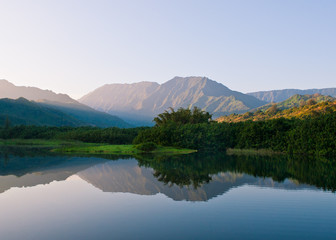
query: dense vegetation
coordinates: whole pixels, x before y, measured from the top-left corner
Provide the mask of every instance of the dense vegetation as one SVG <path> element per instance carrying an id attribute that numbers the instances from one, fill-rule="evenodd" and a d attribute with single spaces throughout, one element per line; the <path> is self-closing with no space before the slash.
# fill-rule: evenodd
<path id="1" fill-rule="evenodd" d="M 252 121 L 259 121 L 282 118 L 298 118 L 303 119 L 316 116 L 327 113 L 334 112 L 336 111 L 336 102 L 334 98 L 318 95 L 303 95 L 296 95 L 291 98 L 283 102 L 276 104 L 266 105 L 260 108 L 255 111 L 247 112 L 243 114 L 232 114 L 227 116 L 223 116 L 215 120 L 221 122 L 238 122 L 251 120 Z"/>
<path id="2" fill-rule="evenodd" d="M 165 112 L 160 114 L 156 117 L 154 118 L 155 126 L 163 126 L 172 123 L 174 123 L 178 125 L 189 124 L 187 123 L 194 124 L 203 123 L 207 123 L 211 120 L 212 116 L 212 115 L 207 112 L 205 112 L 200 109 L 196 107 L 195 106 L 192 110 L 188 109 L 180 108 L 176 111 L 172 108 L 170 108 L 170 112 L 166 110 Z"/>
<path id="3" fill-rule="evenodd" d="M 214 122 L 200 123 L 195 124 L 191 123 L 182 124 L 172 121 L 141 131 L 134 141 L 136 143 L 153 142 L 160 145 L 180 147 L 202 150 L 213 150 L 224 151 L 229 148 L 258 149 L 270 149 L 277 152 L 328 155 L 336 155 L 336 111 L 327 111 L 304 119 L 292 118 L 293 119 L 280 118 L 263 121 L 246 121 L 234 123 L 218 123 Z"/>
<path id="4" fill-rule="evenodd" d="M 58 127 L 36 126 L 28 126 L 23 125 L 19 126 L 9 127 L 4 127 L 0 129 L 0 139 L 48 139 L 71 140 L 75 140 L 85 142 L 98 143 L 121 144 L 131 144 L 133 140 L 138 134 L 142 130 L 146 128 L 136 128 L 122 129 L 114 127 L 112 128 L 81 127 Z"/>
<path id="5" fill-rule="evenodd" d="M 192 110 L 180 108 L 176 111 L 165 112 L 154 119 L 156 126 L 149 128 L 130 128 L 132 129 L 81 127 L 77 128 L 71 127 L 53 127 L 19 126 L 11 127 L 7 120 L 4 125 L 0 130 L 0 138 L 5 139 L 45 139 L 76 140 L 84 142 L 118 144 L 141 144 L 146 146 L 150 143 L 165 146 L 201 150 L 225 151 L 229 148 L 244 149 L 269 149 L 276 152 L 300 154 L 336 155 L 336 104 L 331 102 L 320 103 L 302 106 L 301 109 L 324 109 L 313 115 L 308 115 L 304 119 L 294 118 L 277 118 L 264 121 L 243 121 L 234 123 L 226 122 L 220 123 L 211 121 L 211 115 L 197 108 Z"/>

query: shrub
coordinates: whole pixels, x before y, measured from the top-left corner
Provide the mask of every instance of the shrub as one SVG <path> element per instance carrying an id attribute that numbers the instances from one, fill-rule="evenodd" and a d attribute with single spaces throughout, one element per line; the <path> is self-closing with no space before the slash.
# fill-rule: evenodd
<path id="1" fill-rule="evenodd" d="M 157 145 L 155 143 L 151 142 L 145 142 L 147 143 L 142 143 L 135 146 L 135 148 L 142 151 L 149 152 L 154 150 L 157 149 Z"/>

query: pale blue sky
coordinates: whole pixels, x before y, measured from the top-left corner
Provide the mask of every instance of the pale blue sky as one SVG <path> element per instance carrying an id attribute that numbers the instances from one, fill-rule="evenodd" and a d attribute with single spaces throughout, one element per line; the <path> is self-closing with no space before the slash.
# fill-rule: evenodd
<path id="1" fill-rule="evenodd" d="M 106 83 L 129 83 L 143 81 L 154 81 L 162 83 L 176 76 L 205 76 L 222 83 L 232 89 L 244 92 L 289 88 L 313 88 L 336 87 L 336 1 L 318 0 L 245 0 L 219 1 L 155 0 L 114 1 L 94 0 L 0 0 L 0 79 L 6 79 L 17 85 L 28 85 L 65 93 L 77 98 Z"/>

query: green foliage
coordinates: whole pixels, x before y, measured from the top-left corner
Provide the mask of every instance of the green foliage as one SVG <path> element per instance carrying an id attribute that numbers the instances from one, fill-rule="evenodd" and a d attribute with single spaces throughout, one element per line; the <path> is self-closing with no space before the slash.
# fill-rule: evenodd
<path id="1" fill-rule="evenodd" d="M 154 150 L 157 149 L 157 145 L 155 143 L 151 142 L 147 142 L 145 143 L 141 143 L 135 146 L 136 149 L 146 152 L 149 152 Z"/>
<path id="2" fill-rule="evenodd" d="M 281 182 L 287 179 L 291 179 L 303 184 L 309 184 L 325 190 L 336 191 L 336 163 L 322 158 L 311 158 L 302 156 L 276 155 L 269 156 L 251 155 L 227 155 L 219 153 L 207 152 L 201 153 L 169 157 L 165 156 L 151 156 L 137 157 L 140 166 L 150 167 L 154 169 L 154 175 L 158 180 L 170 185 L 175 184 L 179 186 L 192 186 L 196 188 L 211 181 L 219 173 L 244 173 L 255 176 L 266 178 L 271 177 L 273 180 Z"/>
<path id="3" fill-rule="evenodd" d="M 164 113 L 160 114 L 155 118 L 154 119 L 155 124 L 156 122 L 156 126 L 162 126 L 171 123 L 175 123 L 179 125 L 186 124 L 191 124 L 208 123 L 211 119 L 212 115 L 196 107 L 195 106 L 192 110 L 188 109 L 180 108 L 176 111 L 172 108 L 170 108 L 170 112 L 166 110 Z"/>
<path id="4" fill-rule="evenodd" d="M 134 140 L 135 144 L 147 142 L 154 142 L 159 145 L 181 147 L 200 150 L 209 150 L 224 151 L 229 148 L 254 149 L 270 149 L 276 152 L 304 154 L 331 155 L 336 155 L 336 112 L 329 112 L 331 113 L 318 114 L 318 116 L 301 120 L 299 119 L 289 119 L 281 118 L 264 121 L 248 121 L 233 123 L 214 123 L 208 124 L 204 123 L 198 124 L 190 124 L 178 125 L 174 123 L 170 123 L 141 131 Z"/>
<path id="5" fill-rule="evenodd" d="M 106 128 L 104 129 L 92 127 L 57 127 L 35 126 L 26 126 L 22 125 L 8 128 L 0 128 L 0 138 L 5 139 L 50 139 L 69 140 L 73 140 L 85 142 L 98 143 L 121 144 L 131 144 L 133 140 L 138 134 L 139 131 L 146 129 L 147 128 L 136 128 L 122 129 L 114 127 L 112 128 Z"/>
<path id="6" fill-rule="evenodd" d="M 119 118 L 111 115 L 94 110 L 86 106 L 78 104 L 74 104 L 50 103 L 50 104 L 31 101 L 23 98 L 16 99 L 18 100 L 8 99 L 0 99 L 0 125 L 4 126 L 9 118 L 12 125 L 25 125 L 48 126 L 70 126 L 74 127 L 85 126 L 90 126 L 107 127 L 112 126 L 125 127 L 129 127 L 131 126 Z"/>
<path id="7" fill-rule="evenodd" d="M 238 122 L 251 120 L 252 121 L 261 121 L 273 119 L 284 118 L 296 118 L 303 119 L 320 116 L 322 114 L 336 112 L 336 101 L 332 102 L 333 101 L 323 101 L 319 102 L 315 100 L 320 98 L 316 98 L 314 99 L 310 99 L 306 102 L 302 100 L 301 104 L 298 104 L 298 106 L 294 106 L 294 105 L 290 108 L 283 108 L 281 104 L 274 104 L 264 109 L 265 110 L 259 109 L 254 112 L 250 112 L 242 114 L 232 114 L 228 116 L 223 116 L 215 120 L 221 122 Z"/>
<path id="8" fill-rule="evenodd" d="M 10 121 L 8 117 L 9 116 L 6 116 L 4 128 L 7 129 L 11 128 L 10 127 Z"/>
<path id="9" fill-rule="evenodd" d="M 0 138 L 5 139 L 54 139 L 95 143 L 122 144 L 142 144 L 151 142 L 163 146 L 192 149 L 204 151 L 208 150 L 219 151 L 225 151 L 229 148 L 252 149 L 268 149 L 277 152 L 300 154 L 331 155 L 336 155 L 336 113 L 333 109 L 336 104 L 326 102 L 311 106 L 307 105 L 303 108 L 313 107 L 320 104 L 324 104 L 323 112 L 316 111 L 315 115 L 303 119 L 293 118 L 289 119 L 285 118 L 279 118 L 263 121 L 243 121 L 235 123 L 223 123 L 213 122 L 193 123 L 195 122 L 181 124 L 181 121 L 167 121 L 163 124 L 150 128 L 130 128 L 132 129 L 81 127 L 77 128 L 71 127 L 49 127 L 27 126 L 17 126 L 6 128 L 0 128 Z"/>

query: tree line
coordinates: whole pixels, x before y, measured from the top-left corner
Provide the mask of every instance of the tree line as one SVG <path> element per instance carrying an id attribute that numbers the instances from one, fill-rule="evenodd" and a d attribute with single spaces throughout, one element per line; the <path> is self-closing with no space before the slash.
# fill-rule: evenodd
<path id="1" fill-rule="evenodd" d="M 270 149 L 277 152 L 303 154 L 332 155 L 336 155 L 336 112 L 327 112 L 316 116 L 312 116 L 304 119 L 290 118 L 292 119 L 281 118 L 262 121 L 249 121 L 233 123 L 221 123 L 205 120 L 203 122 L 194 124 L 190 123 L 182 124 L 178 121 L 169 121 L 164 124 L 157 124 L 152 128 L 146 129 L 140 132 L 134 140 L 134 143 L 152 142 L 161 145 L 188 148 L 200 150 L 213 150 L 224 151 L 229 148 L 250 149 Z"/>
<path id="2" fill-rule="evenodd" d="M 85 142 L 119 144 L 138 144 L 151 142 L 160 145 L 196 149 L 202 151 L 212 150 L 213 151 L 224 151 L 229 148 L 250 149 L 270 149 L 277 152 L 304 154 L 331 155 L 336 155 L 336 112 L 328 112 L 303 119 L 294 118 L 290 119 L 281 118 L 262 121 L 248 121 L 233 123 L 229 123 L 225 122 L 221 123 L 211 121 L 211 114 L 194 107 L 193 110 L 180 108 L 176 111 L 172 110 L 159 115 L 153 120 L 156 124 L 153 128 L 145 127 L 122 129 L 118 128 L 76 127 L 64 127 L 16 126 L 10 127 L 8 124 L 0 129 L 0 138 L 5 139 L 14 138 L 31 139 L 49 139 L 76 140 Z"/>
<path id="3" fill-rule="evenodd" d="M 85 142 L 98 143 L 121 144 L 132 144 L 133 140 L 137 136 L 139 132 L 145 129 L 144 127 L 132 128 L 127 129 L 114 127 L 109 128 L 87 127 L 59 127 L 37 126 L 33 126 L 20 125 L 20 126 L 6 127 L 0 128 L 0 139 L 44 139 L 48 140 L 52 139 L 65 140 L 72 140 Z"/>

